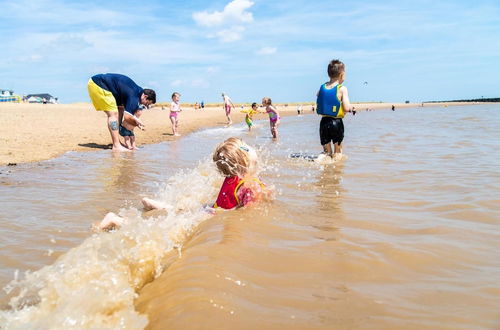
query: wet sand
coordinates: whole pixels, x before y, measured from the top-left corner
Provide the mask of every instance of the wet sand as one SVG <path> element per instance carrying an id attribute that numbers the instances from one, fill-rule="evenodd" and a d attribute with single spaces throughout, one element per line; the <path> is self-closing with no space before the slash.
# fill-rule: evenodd
<path id="1" fill-rule="evenodd" d="M 111 138 L 105 125 L 106 115 L 102 112 L 95 111 L 90 103 L 66 104 L 25 104 L 1 103 L 0 110 L 5 125 L 0 131 L 0 165 L 34 162 L 53 158 L 69 151 L 90 151 L 98 149 L 111 149 Z M 138 145 L 157 143 L 177 139 L 172 133 L 168 109 L 161 110 L 161 107 L 155 107 L 144 112 L 141 118 L 147 127 L 145 131 L 135 130 Z M 203 110 L 197 110 L 183 106 L 184 111 L 179 114 L 180 123 L 179 132 L 183 135 L 207 127 L 224 126 L 226 122 L 226 117 L 221 105 L 217 107 L 207 107 Z M 383 109 L 389 109 L 394 104 L 396 109 L 419 106 L 420 104 L 375 103 L 355 104 L 356 110 L 361 111 Z M 297 115 L 297 105 L 283 106 L 279 105 L 278 109 L 282 117 L 287 116 Z M 233 123 L 239 123 L 244 121 L 244 114 L 238 109 L 232 113 Z M 308 104 L 303 110 L 304 114 L 313 114 Z M 255 115 L 255 120 L 266 119 L 267 114 Z"/>

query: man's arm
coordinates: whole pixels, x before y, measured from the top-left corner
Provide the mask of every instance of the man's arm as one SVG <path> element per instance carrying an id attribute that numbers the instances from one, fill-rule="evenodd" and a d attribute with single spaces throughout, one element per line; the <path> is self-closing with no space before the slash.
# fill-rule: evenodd
<path id="1" fill-rule="evenodd" d="M 145 125 L 142 122 L 137 116 L 125 111 L 124 114 L 124 120 L 128 123 L 134 126 L 136 126 L 143 130 Z M 140 112 L 139 110 L 138 112 Z"/>

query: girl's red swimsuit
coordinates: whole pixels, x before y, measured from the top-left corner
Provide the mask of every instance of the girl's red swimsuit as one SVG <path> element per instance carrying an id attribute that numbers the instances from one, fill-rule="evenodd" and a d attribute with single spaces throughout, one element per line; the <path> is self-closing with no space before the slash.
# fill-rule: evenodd
<path id="1" fill-rule="evenodd" d="M 237 176 L 231 177 L 226 177 L 222 185 L 214 207 L 219 207 L 225 209 L 232 209 L 239 206 L 243 206 L 253 200 L 254 194 L 251 189 L 244 189 L 244 191 L 239 191 L 241 186 L 245 181 Z M 252 181 L 253 180 L 260 184 L 261 188 L 265 185 L 259 180 L 253 177 Z M 239 195 L 243 197 L 241 199 Z"/>

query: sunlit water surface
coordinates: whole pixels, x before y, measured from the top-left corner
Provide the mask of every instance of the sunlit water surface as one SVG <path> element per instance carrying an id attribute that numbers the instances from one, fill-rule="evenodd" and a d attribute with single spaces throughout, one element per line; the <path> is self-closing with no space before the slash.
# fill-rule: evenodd
<path id="1" fill-rule="evenodd" d="M 328 165 L 288 158 L 291 152 L 319 153 L 318 116 L 311 115 L 283 118 L 278 141 L 271 140 L 267 121 L 257 121 L 257 126 L 250 134 L 243 124 L 201 131 L 172 142 L 146 146 L 135 153 L 114 155 L 107 151 L 67 154 L 58 159 L 13 167 L 0 167 L 0 226 L 1 234 L 0 285 L 6 288 L 1 296 L 0 324 L 6 328 L 135 328 L 275 329 L 390 328 L 500 328 L 500 181 L 498 149 L 500 145 L 500 106 L 475 106 L 363 112 L 345 118 L 344 160 Z M 239 210 L 209 215 L 202 206 L 214 201 L 222 180 L 209 159 L 216 144 L 231 136 L 241 137 L 260 151 L 262 179 L 276 190 L 275 200 Z M 111 210 L 129 219 L 126 225 L 116 232 L 93 234 L 89 227 Z M 168 211 L 142 212 L 139 198 L 149 195 L 170 204 Z"/>

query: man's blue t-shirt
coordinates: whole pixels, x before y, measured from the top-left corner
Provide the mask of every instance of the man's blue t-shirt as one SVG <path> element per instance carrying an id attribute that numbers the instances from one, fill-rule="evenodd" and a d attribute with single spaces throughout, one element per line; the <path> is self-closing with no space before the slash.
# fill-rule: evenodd
<path id="1" fill-rule="evenodd" d="M 118 106 L 124 106 L 126 112 L 128 112 L 133 115 L 140 107 L 140 98 L 143 92 L 143 88 L 139 87 L 134 81 L 125 75 L 110 73 L 100 74 L 90 77 L 98 86 L 112 93 Z"/>

